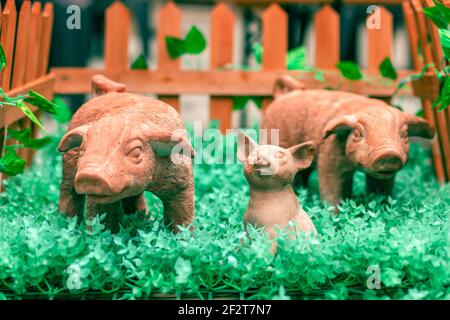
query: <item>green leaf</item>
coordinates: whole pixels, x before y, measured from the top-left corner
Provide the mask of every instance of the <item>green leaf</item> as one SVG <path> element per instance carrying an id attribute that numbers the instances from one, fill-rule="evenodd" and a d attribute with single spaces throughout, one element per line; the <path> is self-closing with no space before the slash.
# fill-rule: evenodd
<path id="1" fill-rule="evenodd" d="M 450 31 L 443 29 L 438 29 L 440 38 L 441 45 L 446 59 L 450 59 Z"/>
<path id="2" fill-rule="evenodd" d="M 446 109 L 450 104 L 450 78 L 446 77 L 444 81 L 444 84 L 440 93 L 440 94 L 437 99 L 433 102 L 433 106 L 439 105 L 438 111 L 442 111 Z"/>
<path id="3" fill-rule="evenodd" d="M 40 149 L 51 143 L 53 139 L 49 136 L 46 136 L 46 137 L 35 139 L 31 139 L 27 142 L 24 145 L 25 148 L 29 148 L 37 150 L 38 149 Z"/>
<path id="4" fill-rule="evenodd" d="M 233 99 L 233 110 L 241 110 L 245 108 L 247 104 L 251 101 L 253 101 L 257 107 L 257 108 L 261 109 L 262 107 L 262 97 L 244 96 L 234 96 Z"/>
<path id="5" fill-rule="evenodd" d="M 4 69 L 3 68 L 7 65 L 6 56 L 2 45 L 0 43 L 0 71 Z"/>
<path id="6" fill-rule="evenodd" d="M 18 108 L 34 123 L 42 129 L 45 129 L 37 118 L 25 103 L 21 102 L 18 102 L 17 105 Z"/>
<path id="7" fill-rule="evenodd" d="M 348 79 L 351 80 L 359 80 L 363 78 L 363 76 L 360 70 L 359 66 L 351 61 L 342 61 L 337 64 L 337 67 L 340 71 L 343 77 Z"/>
<path id="8" fill-rule="evenodd" d="M 29 141 L 31 137 L 31 130 L 30 128 L 26 128 L 21 130 L 15 130 L 8 128 L 7 130 L 9 134 L 10 135 L 6 138 L 9 139 L 11 139 L 12 138 L 16 140 L 21 143 L 25 143 Z"/>
<path id="9" fill-rule="evenodd" d="M 60 123 L 66 123 L 70 121 L 72 116 L 72 112 L 68 106 L 61 97 L 57 96 L 53 99 L 53 104 L 55 105 L 56 113 L 52 115 L 55 120 Z"/>
<path id="10" fill-rule="evenodd" d="M 184 48 L 186 53 L 193 54 L 198 54 L 202 52 L 206 47 L 206 40 L 202 33 L 201 32 L 196 26 L 192 26 L 186 37 L 184 41 Z"/>
<path id="11" fill-rule="evenodd" d="M 176 283 L 181 284 L 187 283 L 188 279 L 192 272 L 192 267 L 190 261 L 184 259 L 180 257 L 179 256 L 175 264 L 176 279 Z"/>
<path id="12" fill-rule="evenodd" d="M 2 172 L 8 175 L 13 176 L 22 173 L 24 170 L 26 162 L 24 159 L 20 158 L 14 150 L 9 149 L 1 159 L 0 157 L 0 172 Z"/>
<path id="13" fill-rule="evenodd" d="M 36 107 L 41 110 L 51 114 L 55 114 L 56 113 L 56 109 L 54 104 L 46 98 L 38 93 L 33 91 L 29 91 L 27 96 L 24 98 L 24 102 L 28 103 Z"/>
<path id="14" fill-rule="evenodd" d="M 324 76 L 324 74 L 322 70 L 316 70 L 314 75 L 314 79 L 318 81 L 323 82 L 325 81 Z"/>
<path id="15" fill-rule="evenodd" d="M 443 29 L 447 29 L 448 25 L 450 22 L 450 8 L 448 8 L 437 1 L 434 0 L 435 6 L 431 7 L 423 8 L 423 11 L 425 15 L 426 16 L 439 28 Z"/>
<path id="16" fill-rule="evenodd" d="M 173 37 L 166 37 L 166 47 L 169 54 L 172 59 L 174 59 L 178 58 L 184 54 L 186 53 L 184 42 L 183 40 Z"/>
<path id="17" fill-rule="evenodd" d="M 131 68 L 133 70 L 148 70 L 148 66 L 145 55 L 143 54 L 142 54 L 132 63 Z"/>
<path id="18" fill-rule="evenodd" d="M 392 64 L 392 63 L 389 57 L 386 57 L 381 63 L 379 67 L 380 72 L 383 77 L 388 78 L 394 80 L 396 80 L 398 76 L 396 70 Z"/>
<path id="19" fill-rule="evenodd" d="M 252 52 L 255 58 L 256 62 L 256 63 L 260 65 L 262 62 L 262 55 L 263 49 L 261 44 L 259 43 L 255 43 L 252 47 Z"/>
<path id="20" fill-rule="evenodd" d="M 296 48 L 289 51 L 287 55 L 287 69 L 290 70 L 303 70 L 307 69 L 307 55 L 306 48 L 302 46 L 297 48 Z"/>

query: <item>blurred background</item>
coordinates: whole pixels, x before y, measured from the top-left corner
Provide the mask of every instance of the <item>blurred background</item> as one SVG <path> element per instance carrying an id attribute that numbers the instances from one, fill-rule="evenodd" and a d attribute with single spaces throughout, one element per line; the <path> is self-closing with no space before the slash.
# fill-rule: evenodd
<path id="1" fill-rule="evenodd" d="M 103 64 L 104 11 L 114 0 L 53 0 L 55 16 L 50 66 L 88 66 L 101 68 Z M 236 15 L 234 42 L 234 60 L 237 65 L 250 66 L 255 65 L 255 58 L 252 50 L 253 44 L 261 42 L 261 14 L 268 4 L 276 1 L 234 0 L 226 1 Z M 157 12 L 168 1 L 150 0 L 122 0 L 133 13 L 132 35 L 129 46 L 130 65 L 140 54 L 144 54 L 151 69 L 157 62 L 156 37 Z M 358 63 L 363 69 L 366 65 L 367 47 L 363 41 L 367 41 L 365 22 L 368 5 L 347 5 L 338 0 L 333 6 L 340 14 L 341 33 L 340 60 L 351 60 Z M 308 65 L 314 65 L 314 30 L 312 21 L 313 13 L 320 8 L 320 4 L 312 5 L 290 3 L 286 4 L 282 1 L 281 5 L 288 15 L 288 50 L 305 45 Z M 210 33 L 210 12 L 217 1 L 197 0 L 174 1 L 182 12 L 182 35 L 186 34 L 193 25 L 197 26 L 208 40 Z M 393 64 L 398 69 L 411 69 L 410 50 L 400 5 L 385 6 L 393 15 L 395 33 L 393 48 Z M 208 121 L 208 96 L 182 95 L 181 100 L 181 112 L 187 121 L 201 120 Z M 236 111 L 232 118 L 234 126 L 250 125 L 259 119 L 260 111 L 251 101 L 243 111 Z M 182 69 L 207 69 L 209 65 L 209 47 L 199 55 L 182 57 Z M 66 9 L 71 5 L 78 5 L 81 11 L 81 28 L 71 30 L 66 27 L 66 21 L 69 15 Z M 395 103 L 413 111 L 420 106 L 414 99 L 407 99 L 406 103 L 403 98 Z M 71 96 L 68 100 L 73 111 L 85 101 L 85 96 Z M 6 0 L 1 0 L 3 6 Z M 18 6 L 24 1 L 18 1 Z"/>

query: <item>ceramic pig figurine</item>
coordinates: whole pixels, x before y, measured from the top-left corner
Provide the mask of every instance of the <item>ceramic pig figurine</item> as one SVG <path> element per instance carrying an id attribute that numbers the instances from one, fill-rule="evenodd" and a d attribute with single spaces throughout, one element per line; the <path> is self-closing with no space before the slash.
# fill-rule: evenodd
<path id="1" fill-rule="evenodd" d="M 293 146 L 301 142 L 312 140 L 318 146 L 317 155 L 318 175 L 321 198 L 333 205 L 339 204 L 340 200 L 351 195 L 354 170 L 361 170 L 366 173 L 367 191 L 387 194 L 391 194 L 396 172 L 404 166 L 408 158 L 409 144 L 409 137 L 416 136 L 431 139 L 434 135 L 434 128 L 424 119 L 402 112 L 380 100 L 368 98 L 360 95 L 340 91 L 318 90 L 296 90 L 280 95 L 270 104 L 263 117 L 262 128 L 271 129 L 279 129 L 279 144 L 283 147 Z M 305 185 L 311 170 L 303 173 L 301 179 Z M 290 78 L 288 83 L 281 86 L 285 88 L 293 87 L 292 82 L 297 80 Z M 290 77 L 285 76 L 276 82 L 281 84 Z M 274 92 L 283 92 L 281 88 Z"/>
<path id="2" fill-rule="evenodd" d="M 278 235 L 273 226 L 277 225 L 282 229 L 288 226 L 289 221 L 296 221 L 296 231 L 316 234 L 316 230 L 311 220 L 300 205 L 292 186 L 293 180 L 297 172 L 307 168 L 311 165 L 315 148 L 312 142 L 303 143 L 286 149 L 273 145 L 260 145 L 241 132 L 238 135 L 238 158 L 244 165 L 244 174 L 250 186 L 250 200 L 244 215 L 244 225 L 250 224 L 260 227 L 265 227 L 272 239 Z M 272 251 L 276 252 L 276 242 L 272 246 Z"/>
<path id="3" fill-rule="evenodd" d="M 93 82 L 94 91 L 98 93 L 102 90 L 104 94 L 92 99 L 80 107 L 71 120 L 68 131 L 61 140 L 58 150 L 63 153 L 62 176 L 59 209 L 69 216 L 81 216 L 86 205 L 86 218 L 91 219 L 98 214 L 107 213 L 105 223 L 113 232 L 117 230 L 121 214 L 147 210 L 143 192 L 149 190 L 161 199 L 164 207 L 164 223 L 172 223 L 173 230 L 177 232 L 177 226 L 191 223 L 194 217 L 194 187 L 191 157 L 194 152 L 186 137 L 181 117 L 172 107 L 163 102 L 144 96 L 123 92 L 123 87 L 103 77 L 94 77 Z M 175 145 L 184 152 L 174 157 L 170 154 Z"/>

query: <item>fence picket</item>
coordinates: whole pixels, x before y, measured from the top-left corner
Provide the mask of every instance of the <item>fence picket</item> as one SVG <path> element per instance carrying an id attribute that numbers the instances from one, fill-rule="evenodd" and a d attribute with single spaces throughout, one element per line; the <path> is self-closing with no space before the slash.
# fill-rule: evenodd
<path id="1" fill-rule="evenodd" d="M 374 28 L 368 30 L 368 71 L 373 74 L 377 74 L 379 71 L 379 66 L 382 61 L 387 57 L 392 59 L 393 33 L 393 19 L 392 15 L 384 6 L 380 6 L 380 12 L 379 10 L 380 18 L 380 25 Z M 379 14 L 375 12 L 366 19 L 373 19 L 372 15 Z"/>
<path id="2" fill-rule="evenodd" d="M 39 47 L 39 56 L 40 58 L 38 64 L 37 72 L 37 76 L 40 77 L 46 74 L 48 67 L 49 56 L 51 43 L 51 39 L 53 26 L 54 13 L 53 12 L 53 5 L 51 2 L 47 2 L 44 6 L 42 13 L 41 30 L 41 41 Z"/>
<path id="3" fill-rule="evenodd" d="M 273 3 L 262 13 L 262 44 L 263 48 L 262 61 L 262 66 L 264 70 L 284 70 L 286 67 L 287 41 L 287 34 L 288 20 L 287 15 L 281 7 L 277 3 Z M 272 100 L 271 98 L 263 98 L 263 110 L 265 110 Z"/>
<path id="4" fill-rule="evenodd" d="M 16 38 L 16 43 L 14 55 L 13 73 L 12 78 L 12 83 L 11 87 L 15 88 L 25 83 L 25 79 L 27 67 L 27 55 L 28 49 L 27 47 L 29 43 L 30 31 L 31 5 L 30 1 L 24 1 L 20 10 L 19 15 L 17 31 Z"/>
<path id="5" fill-rule="evenodd" d="M 211 14 L 211 62 L 210 64 L 212 69 L 222 67 L 227 64 L 232 63 L 233 57 L 233 40 L 234 22 L 235 18 L 233 12 L 223 3 L 219 3 L 214 8 Z M 231 98 L 219 97 L 215 96 L 211 97 L 210 108 L 210 119 L 215 119 L 220 120 L 220 129 L 224 134 L 227 129 L 232 128 L 232 123 L 233 101 Z"/>
<path id="6" fill-rule="evenodd" d="M 27 47 L 28 51 L 27 60 L 27 67 L 25 77 L 25 81 L 28 82 L 37 78 L 38 68 L 38 63 L 40 59 L 40 52 L 39 47 L 41 40 L 41 29 L 42 13 L 41 11 L 42 7 L 40 2 L 34 2 L 32 6 L 31 14 L 30 29 L 31 30 L 29 38 L 29 43 Z"/>
<path id="7" fill-rule="evenodd" d="M 161 8 L 158 14 L 157 45 L 158 43 L 158 71 L 173 71 L 180 70 L 180 58 L 176 59 L 172 59 L 167 51 L 166 44 L 166 36 L 181 37 L 181 18 L 182 20 L 181 12 L 177 6 L 171 1 Z M 180 112 L 179 96 L 165 96 L 161 95 L 159 98 L 173 107 Z"/>
<path id="8" fill-rule="evenodd" d="M 340 19 L 339 15 L 330 5 L 326 4 L 315 14 L 314 21 L 314 26 L 316 42 L 315 55 L 315 67 L 323 69 L 334 69 L 340 58 L 340 25 L 339 27 Z"/>
<path id="9" fill-rule="evenodd" d="M 116 1 L 106 9 L 105 16 L 105 50 L 104 54 L 106 70 L 112 72 L 119 73 L 124 70 L 128 69 L 128 47 L 131 24 L 131 14 L 127 7 L 119 1 Z"/>
<path id="10" fill-rule="evenodd" d="M 5 6 L 2 17 L 1 40 L 2 45 L 6 56 L 7 64 L 5 68 L 3 69 L 1 77 L 1 87 L 6 91 L 10 89 L 13 60 L 14 47 L 15 43 L 15 38 L 17 17 L 17 13 L 15 4 L 15 0 L 8 0 Z"/>

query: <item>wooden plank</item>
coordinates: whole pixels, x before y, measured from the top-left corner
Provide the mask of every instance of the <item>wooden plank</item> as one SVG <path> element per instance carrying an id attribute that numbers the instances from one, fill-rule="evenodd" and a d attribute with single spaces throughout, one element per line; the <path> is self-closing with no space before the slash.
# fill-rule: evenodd
<path id="1" fill-rule="evenodd" d="M 379 16 L 380 18 L 380 28 L 368 29 L 368 72 L 375 74 L 379 72 L 379 66 L 383 60 L 387 57 L 392 58 L 393 34 L 393 20 L 392 15 L 384 6 L 380 6 Z M 378 13 L 376 11 L 366 19 L 371 19 L 373 15 Z"/>
<path id="2" fill-rule="evenodd" d="M 122 71 L 128 69 L 128 47 L 131 24 L 131 14 L 127 7 L 119 1 L 116 1 L 105 10 L 105 48 L 104 52 L 105 64 L 105 68 L 108 70 Z"/>
<path id="3" fill-rule="evenodd" d="M 22 5 L 19 15 L 17 32 L 16 39 L 16 44 L 14 56 L 13 72 L 12 77 L 12 83 L 11 87 L 14 88 L 21 85 L 25 83 L 26 78 L 27 62 L 27 56 L 30 32 L 31 6 L 30 1 L 25 1 Z"/>
<path id="4" fill-rule="evenodd" d="M 219 96 L 272 96 L 273 85 L 276 78 L 283 74 L 287 74 L 305 83 L 308 88 L 315 89 L 331 87 L 361 94 L 379 97 L 391 96 L 395 91 L 395 82 L 382 79 L 379 75 L 370 75 L 363 71 L 366 81 L 352 81 L 344 79 L 339 72 L 333 71 L 324 72 L 324 82 L 315 80 L 313 72 L 273 70 L 256 72 L 250 71 L 238 71 L 234 70 L 224 71 L 215 70 L 207 71 L 158 71 L 130 70 L 120 73 L 109 72 L 99 69 L 65 67 L 51 69 L 56 75 L 55 93 L 62 94 L 87 94 L 91 91 L 90 82 L 94 74 L 100 73 L 115 81 L 126 84 L 128 92 L 145 93 L 151 92 L 164 95 L 195 94 L 205 94 Z M 412 74 L 410 70 L 398 70 L 399 77 L 403 78 Z M 405 87 L 399 94 L 411 94 L 409 88 Z"/>
<path id="5" fill-rule="evenodd" d="M 340 19 L 339 15 L 330 5 L 326 4 L 315 14 L 314 21 L 314 26 L 316 42 L 315 55 L 315 67 L 323 69 L 334 69 L 339 61 L 340 59 Z"/>
<path id="6" fill-rule="evenodd" d="M 233 62 L 233 40 L 234 22 L 235 18 L 233 13 L 223 2 L 216 5 L 211 14 L 211 69 L 222 67 Z M 213 96 L 211 97 L 210 110 L 210 119 L 216 119 L 220 121 L 220 129 L 224 134 L 227 129 L 232 129 L 233 100 L 229 98 Z"/>
<path id="7" fill-rule="evenodd" d="M 287 38 L 288 20 L 287 15 L 281 7 L 277 3 L 273 3 L 262 13 L 262 44 L 263 48 L 262 61 L 262 66 L 263 70 L 285 70 L 286 65 L 287 43 Z M 263 111 L 265 110 L 272 100 L 272 98 L 264 98 L 262 103 Z"/>
<path id="8" fill-rule="evenodd" d="M 409 43 L 411 54 L 413 66 L 415 70 L 422 70 L 423 64 L 419 54 L 418 47 L 419 41 L 416 21 L 415 19 L 414 12 L 409 1 L 403 1 L 402 5 L 404 20 L 405 18 L 405 23 L 408 35 Z"/>
<path id="9" fill-rule="evenodd" d="M 444 145 L 442 139 L 442 118 L 444 115 L 431 107 L 431 101 L 427 100 L 423 100 L 423 109 L 425 118 L 436 127 L 437 134 L 432 143 L 432 150 L 437 178 L 440 183 L 444 183 L 448 178 L 446 178 L 447 166 L 444 157 L 444 152 L 448 152 L 442 148 L 446 145 L 444 136 Z M 414 10 L 421 49 L 426 64 L 433 62 L 432 48 L 428 40 L 428 34 L 426 28 L 426 24 L 422 6 L 420 0 L 412 0 L 411 3 Z M 450 161 L 449 157 L 446 161 Z M 429 70 L 432 71 L 431 67 Z"/>
<path id="10" fill-rule="evenodd" d="M 10 89 L 11 81 L 11 77 L 13 62 L 13 55 L 14 51 L 15 39 L 17 16 L 17 13 L 14 0 L 8 0 L 3 11 L 2 22 L 1 42 L 4 50 L 7 62 L 6 66 L 2 72 L 1 77 L 1 87 L 6 91 Z"/>
<path id="11" fill-rule="evenodd" d="M 37 72 L 37 76 L 41 77 L 47 73 L 50 52 L 53 23 L 54 18 L 53 5 L 51 2 L 47 2 L 44 7 L 42 15 L 41 32 L 41 40 L 39 48 L 39 58 L 40 56 Z"/>
<path id="12" fill-rule="evenodd" d="M 157 42 L 158 48 L 158 56 L 157 69 L 163 71 L 176 71 L 180 70 L 180 59 L 172 59 L 167 51 L 166 44 L 166 36 L 181 37 L 181 22 L 182 17 L 181 12 L 177 6 L 170 0 L 165 6 L 161 8 L 158 14 Z M 180 111 L 179 96 L 171 95 L 162 95 L 158 97 L 173 107 L 178 111 Z"/>
<path id="13" fill-rule="evenodd" d="M 15 96 L 26 93 L 31 90 L 38 92 L 44 96 L 49 99 L 53 99 L 53 88 L 55 80 L 55 75 L 52 73 L 44 76 L 30 82 L 22 86 L 20 86 L 6 93 L 9 96 Z M 26 118 L 22 111 L 17 108 L 0 108 L 0 128 L 7 127 L 16 122 L 20 120 Z M 37 109 L 37 108 L 31 105 L 30 108 L 34 113 Z"/>
<path id="14" fill-rule="evenodd" d="M 41 22 L 42 18 L 41 7 L 41 2 L 34 2 L 32 7 L 31 14 L 29 42 L 28 46 L 27 57 L 27 68 L 25 76 L 25 82 L 28 82 L 37 78 L 38 68 L 38 63 L 41 58 L 39 55 L 40 51 L 41 31 Z"/>

